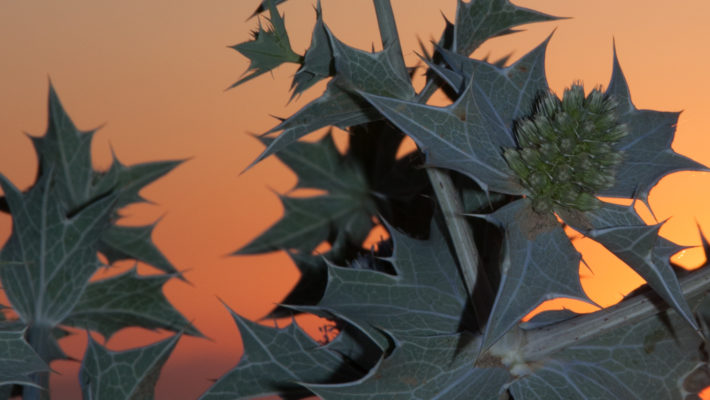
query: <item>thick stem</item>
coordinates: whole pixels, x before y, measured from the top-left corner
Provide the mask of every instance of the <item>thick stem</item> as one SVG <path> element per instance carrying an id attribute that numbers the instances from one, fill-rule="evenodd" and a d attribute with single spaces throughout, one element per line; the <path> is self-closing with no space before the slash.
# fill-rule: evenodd
<path id="1" fill-rule="evenodd" d="M 581 342 L 628 324 L 632 324 L 664 310 L 668 309 L 668 305 L 659 298 L 656 294 L 649 291 L 648 293 L 640 294 L 611 307 L 593 313 L 580 316 L 550 326 L 523 332 L 523 345 L 519 352 L 526 361 L 541 360 L 547 356 L 573 344 Z M 706 266 L 680 279 L 681 288 L 685 298 L 691 301 L 699 296 L 706 294 L 710 289 L 710 266 Z"/>
<path id="2" fill-rule="evenodd" d="M 47 360 L 51 351 L 48 338 L 51 337 L 51 327 L 46 327 L 33 325 L 28 328 L 27 335 L 27 341 L 42 359 Z M 23 387 L 23 400 L 50 400 L 49 389 L 49 371 L 42 371 L 33 374 L 32 378 L 35 384 L 39 385 L 41 388 L 26 386 Z"/>
<path id="3" fill-rule="evenodd" d="M 475 307 L 484 305 L 491 301 L 492 291 L 486 278 L 478 283 L 478 277 L 483 275 L 479 269 L 479 256 L 475 244 L 472 230 L 465 219 L 458 193 L 448 173 L 436 168 L 428 168 L 427 172 L 439 204 L 442 210 L 459 262 L 463 279 L 473 305 Z M 395 46 L 401 56 L 402 52 L 390 0 L 373 0 L 381 36 L 383 47 Z M 425 103 L 436 90 L 436 85 L 431 79 L 416 98 L 416 102 Z M 395 67 L 406 76 L 407 72 L 403 57 L 397 57 L 395 61 Z M 474 309 L 480 326 L 483 326 L 486 310 Z"/>
<path id="4" fill-rule="evenodd" d="M 485 321 L 485 306 L 492 301 L 492 292 L 487 279 L 478 280 L 479 276 L 483 275 L 479 269 L 479 257 L 471 228 L 463 214 L 463 208 L 458 193 L 450 176 L 446 171 L 430 167 L 427 172 L 443 215 L 457 255 L 465 285 L 471 299 L 480 327 Z"/>
<path id="5" fill-rule="evenodd" d="M 393 61 L 395 64 L 395 68 L 399 70 L 399 73 L 406 77 L 408 74 L 402 55 L 402 51 L 398 33 L 391 5 L 390 0 L 373 0 L 379 27 L 383 49 L 393 45 L 400 57 L 396 57 Z"/>

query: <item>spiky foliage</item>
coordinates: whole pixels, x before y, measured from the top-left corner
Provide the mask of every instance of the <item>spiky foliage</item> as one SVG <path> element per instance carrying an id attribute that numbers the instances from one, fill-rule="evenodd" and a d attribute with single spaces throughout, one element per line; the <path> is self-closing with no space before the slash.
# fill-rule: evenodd
<path id="1" fill-rule="evenodd" d="M 12 234 L 0 252 L 0 282 L 19 320 L 0 322 L 0 331 L 5 337 L 0 355 L 0 364 L 14 370 L 3 373 L 0 385 L 23 384 L 24 397 L 46 396 L 49 372 L 45 366 L 54 360 L 67 358 L 56 341 L 67 333 L 57 327 L 63 325 L 94 330 L 108 338 L 120 329 L 127 327 L 141 327 L 149 329 L 162 329 L 202 336 L 168 301 L 161 292 L 166 281 L 180 275 L 150 239 L 153 226 L 133 227 L 118 225 L 118 210 L 126 205 L 141 201 L 140 190 L 178 165 L 178 161 L 155 162 L 126 167 L 115 159 L 108 171 L 94 171 L 91 162 L 90 146 L 94 131 L 82 132 L 77 129 L 63 108 L 54 88 L 50 85 L 49 96 L 49 119 L 47 133 L 41 137 L 31 137 L 40 162 L 37 181 L 24 193 L 0 174 L 0 183 L 5 195 L 3 199 L 13 219 Z M 106 280 L 88 281 L 101 265 L 97 253 L 102 253 L 111 263 L 118 260 L 134 260 L 148 263 L 164 271 L 163 275 L 140 277 L 134 270 Z M 122 359 L 129 364 L 139 359 L 126 356 Z M 2 326 L 8 324 L 15 328 L 6 331 Z M 30 380 L 24 379 L 30 372 L 35 372 Z M 98 390 L 95 382 L 90 390 Z"/>
<path id="2" fill-rule="evenodd" d="M 665 175 L 678 170 L 707 170 L 670 149 L 678 114 L 635 109 L 615 53 L 612 79 L 604 92 L 598 87 L 585 96 L 582 83 L 575 83 L 559 98 L 550 91 L 545 74 L 545 42 L 511 64 L 468 58 L 475 49 L 491 37 L 512 33 L 519 24 L 556 19 L 502 0 L 459 1 L 455 23 L 448 23 L 433 54 L 425 56 L 428 82 L 420 93 L 414 93 L 403 60 L 389 0 L 374 0 L 384 50 L 370 54 L 347 47 L 330 32 L 318 7 L 312 43 L 292 84 L 296 93 L 307 89 L 313 81 L 332 77 L 324 94 L 265 134 L 267 149 L 256 160 L 275 154 L 299 175 L 299 184 L 317 177 L 308 170 L 328 171 L 322 178 L 321 213 L 307 213 L 328 223 L 329 230 L 279 246 L 291 252 L 304 275 L 281 312 L 309 312 L 335 320 L 343 330 L 337 340 L 349 343 L 338 362 L 332 345 L 319 346 L 293 325 L 285 329 L 259 327 L 234 314 L 246 344 L 243 360 L 202 397 L 206 399 L 241 398 L 272 393 L 295 399 L 312 393 L 326 399 L 403 398 L 491 399 L 507 396 L 515 399 L 626 398 L 659 396 L 675 400 L 696 394 L 708 381 L 706 357 L 697 317 L 708 307 L 702 300 L 710 274 L 704 270 L 680 282 L 668 258 L 681 247 L 658 236 L 659 225 L 646 225 L 633 208 L 604 203 L 597 196 L 624 197 L 646 201 L 650 188 Z M 545 300 L 563 296 L 588 301 L 579 281 L 580 254 L 572 247 L 561 221 L 602 244 L 646 279 L 650 288 L 612 308 L 583 316 L 549 311 L 522 325 L 521 319 Z M 370 202 L 358 212 L 376 217 L 391 235 L 374 250 L 361 249 L 361 240 L 352 240 L 355 225 L 329 219 L 329 210 L 349 197 L 327 182 L 349 185 L 354 165 L 366 178 L 357 191 Z M 328 124 L 349 130 L 350 149 L 337 163 L 309 155 L 311 146 L 325 148 L 330 136 L 315 144 L 294 142 L 299 138 Z M 405 192 L 374 190 L 373 182 L 390 172 L 395 153 L 387 150 L 405 133 L 419 145 L 398 177 Z M 284 200 L 285 218 L 245 247 L 262 251 L 278 249 L 275 233 L 281 238 L 301 232 L 310 224 L 287 224 L 297 210 Z M 421 206 L 427 217 L 396 213 L 400 192 L 412 198 L 432 198 Z M 425 105 L 430 95 L 442 86 L 453 102 L 444 108 Z M 412 171 L 427 168 L 433 187 L 418 183 Z M 330 241 L 332 250 L 320 256 L 312 252 L 317 241 Z M 302 287 L 317 288 L 318 296 L 303 296 Z M 364 157 L 363 142 L 379 156 Z M 466 221 L 457 216 L 465 210 L 477 213 Z M 261 378 L 253 373 L 257 366 L 263 369 Z M 264 1 L 264 9 L 280 2 Z M 266 136 L 281 131 L 275 139 Z"/>

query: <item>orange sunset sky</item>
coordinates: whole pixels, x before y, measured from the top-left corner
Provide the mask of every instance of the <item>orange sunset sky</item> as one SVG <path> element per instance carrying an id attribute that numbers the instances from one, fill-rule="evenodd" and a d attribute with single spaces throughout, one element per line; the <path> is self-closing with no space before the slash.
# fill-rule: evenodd
<path id="1" fill-rule="evenodd" d="M 246 21 L 259 0 L 217 0 L 208 2 L 155 0 L 96 1 L 88 0 L 30 1 L 6 0 L 0 3 L 0 171 L 22 189 L 32 183 L 37 170 L 34 150 L 23 132 L 41 136 L 46 129 L 48 76 L 77 127 L 86 130 L 101 126 L 92 145 L 96 167 L 108 167 L 111 148 L 124 164 L 170 159 L 190 159 L 141 193 L 156 204 L 136 205 L 124 210 L 123 224 L 148 224 L 162 217 L 154 233 L 155 243 L 191 283 L 169 282 L 165 290 L 169 300 L 212 340 L 183 337 L 164 369 L 157 388 L 157 399 L 194 399 L 238 361 L 241 351 L 239 333 L 219 298 L 240 314 L 255 320 L 263 316 L 294 286 L 299 274 L 285 254 L 233 257 L 227 256 L 275 222 L 283 212 L 275 192 L 284 193 L 295 184 L 295 176 L 272 157 L 239 176 L 263 148 L 249 133 L 262 133 L 277 123 L 271 115 L 287 117 L 323 91 L 323 82 L 289 105 L 289 85 L 297 66 L 288 64 L 232 90 L 224 91 L 248 67 L 248 60 L 226 46 L 246 41 L 257 20 Z M 707 72 L 710 61 L 710 2 L 703 0 L 668 1 L 662 0 L 519 0 L 514 3 L 568 19 L 524 26 L 524 32 L 488 41 L 474 56 L 512 54 L 515 61 L 555 30 L 548 47 L 546 68 L 550 85 L 557 92 L 579 79 L 589 88 L 609 83 L 614 38 L 636 107 L 682 112 L 673 149 L 704 164 L 710 164 L 710 77 Z M 696 223 L 710 235 L 710 173 L 683 173 L 664 178 L 651 193 L 650 206 L 659 221 L 669 219 L 660 233 L 683 245 L 699 245 Z M 417 34 L 425 41 L 438 36 L 445 25 L 441 13 L 453 21 L 456 0 L 392 0 L 408 66 L 416 63 Z M 610 305 L 641 282 L 637 276 L 593 244 L 579 241 L 592 270 L 581 269 L 583 285 L 593 299 L 603 305 Z M 371 1 L 322 0 L 325 21 L 342 41 L 359 48 L 381 47 Z M 281 6 L 294 50 L 301 54 L 310 42 L 315 0 L 291 0 Z M 62 374 L 51 376 L 55 399 L 79 399 L 78 362 L 61 361 L 51 366 Z M 153 342 L 167 334 L 135 330 L 122 331 L 108 342 L 109 349 L 121 349 Z M 71 357 L 82 358 L 87 336 L 80 331 L 63 342 Z M 698 250 L 690 249 L 676 259 L 691 267 L 703 262 Z M 11 218 L 4 214 L 0 216 L 0 240 L 4 242 L 11 229 Z M 141 267 L 142 273 L 152 273 L 151 268 Z"/>

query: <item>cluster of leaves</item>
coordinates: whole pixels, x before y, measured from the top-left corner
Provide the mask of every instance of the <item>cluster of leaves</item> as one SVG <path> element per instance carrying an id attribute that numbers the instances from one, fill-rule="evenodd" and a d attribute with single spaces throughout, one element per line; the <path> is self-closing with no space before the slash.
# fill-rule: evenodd
<path id="1" fill-rule="evenodd" d="M 138 195 L 141 189 L 178 166 L 179 161 L 153 162 L 125 167 L 115 157 L 109 170 L 98 172 L 92 168 L 90 149 L 94 131 L 82 132 L 77 129 L 63 108 L 57 95 L 50 84 L 49 99 L 49 120 L 46 135 L 32 138 L 39 162 L 37 179 L 24 193 L 0 174 L 0 185 L 4 193 L 2 208 L 12 216 L 12 234 L 0 252 L 0 281 L 11 307 L 0 311 L 13 311 L 14 319 L 0 318 L 0 400 L 22 392 L 24 398 L 48 398 L 48 368 L 51 361 L 68 358 L 56 341 L 70 333 L 62 327 L 82 328 L 100 333 L 107 340 L 120 329 L 127 327 L 170 330 L 178 333 L 171 338 L 147 347 L 121 352 L 113 352 L 91 339 L 80 372 L 85 399 L 146 398 L 151 396 L 159 370 L 182 333 L 202 336 L 167 300 L 162 293 L 163 284 L 181 275 L 152 242 L 151 235 L 154 225 L 131 227 L 117 224 L 120 208 L 144 200 Z M 139 276 L 135 268 L 107 279 L 91 280 L 92 276 L 103 265 L 99 253 L 108 261 L 107 269 L 118 261 L 132 260 L 148 264 L 164 272 L 157 275 Z"/>
<path id="2" fill-rule="evenodd" d="M 263 326 L 231 312 L 244 344 L 244 357 L 200 398 L 207 400 L 245 398 L 277 394 L 289 399 L 316 395 L 326 399 L 499 399 L 563 399 L 694 398 L 710 381 L 705 339 L 708 335 L 710 268 L 681 279 L 669 260 L 681 247 L 657 235 L 660 225 L 646 225 L 633 208 L 600 201 L 599 195 L 646 201 L 651 187 L 665 175 L 678 170 L 707 170 L 670 149 L 678 114 L 636 109 L 615 53 L 612 79 L 604 92 L 595 91 L 585 100 L 581 86 L 570 89 L 574 98 L 559 100 L 549 89 L 543 67 L 548 40 L 514 62 L 470 59 L 471 53 L 489 38 L 514 32 L 517 25 L 556 19 L 502 0 L 459 1 L 455 21 L 448 23 L 432 54 L 423 53 L 427 83 L 418 93 L 412 85 L 413 70 L 404 63 L 389 0 L 374 0 L 383 44 L 382 52 L 364 52 L 337 40 L 323 20 L 319 2 L 310 46 L 302 56 L 293 51 L 278 5 L 286 0 L 264 0 L 255 14 L 268 10 L 268 26 L 259 25 L 251 40 L 233 47 L 252 61 L 246 75 L 234 87 L 287 62 L 301 64 L 291 84 L 295 96 L 328 78 L 324 93 L 259 138 L 266 147 L 255 163 L 273 154 L 298 175 L 297 187 L 319 190 L 313 197 L 282 196 L 284 217 L 234 254 L 287 251 L 302 273 L 299 283 L 269 315 L 273 318 L 308 312 L 335 320 L 340 334 L 327 344 L 314 341 L 295 322 L 282 329 Z M 142 200 L 138 191 L 176 166 L 178 162 L 157 162 L 126 167 L 116 160 L 106 172 L 96 172 L 91 165 L 90 146 L 93 133 L 77 131 L 50 87 L 48 133 L 33 140 L 39 160 L 37 181 L 23 193 L 1 174 L 2 209 L 12 214 L 14 230 L 0 253 L 0 281 L 17 318 L 7 320 L 0 305 L 0 400 L 21 393 L 25 399 L 47 398 L 48 363 L 67 357 L 56 342 L 73 326 L 95 331 L 107 338 L 128 325 L 179 333 L 154 345 L 113 353 L 90 337 L 80 376 L 85 399 L 151 399 L 159 371 L 182 334 L 201 335 L 160 293 L 166 280 L 181 276 L 150 240 L 153 225 L 131 228 L 117 224 L 119 208 Z M 543 313 L 523 324 L 520 320 L 545 300 L 562 296 L 591 302 L 581 288 L 578 272 L 581 258 L 563 229 L 563 223 L 600 243 L 641 275 L 649 287 L 613 308 L 582 316 L 568 311 Z M 99 253 L 110 263 L 133 259 L 161 269 L 163 275 L 139 276 L 135 269 L 106 280 L 90 280 L 102 263 Z M 299 142 L 299 138 L 327 126 L 348 130 L 349 145 L 344 153 L 338 152 L 330 132 L 317 142 Z M 390 236 L 370 250 L 362 246 L 376 224 L 384 225 Z M 448 107 L 432 107 L 425 102 L 439 88 L 453 101 Z M 398 152 L 405 135 L 416 141 L 417 149 L 399 158 Z M 574 196 L 556 193 L 565 183 L 574 189 Z M 323 254 L 315 252 L 324 242 L 330 246 Z M 556 172 L 554 177 L 528 178 Z"/>
<path id="3" fill-rule="evenodd" d="M 318 188 L 325 194 L 308 198 L 282 197 L 284 217 L 236 254 L 286 250 L 302 272 L 301 281 L 270 316 L 307 312 L 335 320 L 341 335 L 324 346 L 306 336 L 295 323 L 284 329 L 263 327 L 232 313 L 244 340 L 245 355 L 235 368 L 216 382 L 202 399 L 250 398 L 271 393 L 294 399 L 314 394 L 326 399 L 400 398 L 405 399 L 525 399 L 694 398 L 709 381 L 703 335 L 708 302 L 680 282 L 669 257 L 682 248 L 658 235 L 659 225 L 646 225 L 633 208 L 600 201 L 598 195 L 647 201 L 648 193 L 660 178 L 674 171 L 707 169 L 670 149 L 678 114 L 636 109 L 615 53 L 612 78 L 604 92 L 595 89 L 586 100 L 581 86 L 570 88 L 570 97 L 560 100 L 548 88 L 544 65 L 547 40 L 512 64 L 470 58 L 471 53 L 489 38 L 512 33 L 517 25 L 556 19 L 502 0 L 459 1 L 454 23 L 448 23 L 432 54 L 423 56 L 428 81 L 418 94 L 412 86 L 412 69 L 405 67 L 389 0 L 374 0 L 383 43 L 382 52 L 366 52 L 350 47 L 335 37 L 323 21 L 320 4 L 310 46 L 302 56 L 295 56 L 275 1 L 265 0 L 255 14 L 267 10 L 273 29 L 257 33 L 255 40 L 233 47 L 251 60 L 250 74 L 234 86 L 288 61 L 300 64 L 291 88 L 296 96 L 320 80 L 329 79 L 324 93 L 260 137 L 266 148 L 254 163 L 274 154 L 298 175 L 298 188 Z M 570 312 L 547 312 L 522 325 L 520 320 L 547 299 L 565 297 L 588 301 L 579 281 L 580 255 L 569 241 L 563 223 L 600 243 L 641 275 L 651 288 L 639 295 L 657 304 L 631 319 L 631 301 L 622 302 L 619 313 L 608 309 L 583 317 Z M 476 241 L 471 251 L 478 264 L 473 281 L 467 279 L 462 253 L 447 203 L 464 204 L 454 211 L 475 214 L 465 222 Z M 344 155 L 336 152 L 330 133 L 316 143 L 297 142 L 302 136 L 329 125 L 349 131 L 349 146 Z M 391 236 L 372 250 L 361 248 L 371 224 L 383 224 Z M 424 173 L 450 175 L 456 199 L 428 184 Z M 428 96 L 441 87 L 453 102 L 445 108 L 427 105 Z M 416 141 L 417 150 L 398 160 L 395 152 L 404 134 Z M 591 319 L 594 326 L 573 339 L 562 340 L 566 328 Z M 540 186 L 529 181 L 531 172 L 549 173 L 554 159 L 554 184 Z M 574 196 L 550 195 L 562 183 L 574 188 Z M 331 248 L 321 255 L 313 251 L 323 241 Z"/>

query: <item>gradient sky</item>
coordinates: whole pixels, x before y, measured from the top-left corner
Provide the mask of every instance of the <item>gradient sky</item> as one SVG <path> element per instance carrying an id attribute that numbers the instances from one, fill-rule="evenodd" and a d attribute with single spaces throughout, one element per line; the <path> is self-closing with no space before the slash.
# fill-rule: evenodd
<path id="1" fill-rule="evenodd" d="M 94 137 L 93 152 L 96 167 L 108 167 L 111 147 L 124 164 L 170 159 L 191 159 L 141 193 L 155 203 L 126 208 L 123 224 L 147 224 L 161 217 L 153 240 L 193 285 L 173 281 L 166 286 L 166 296 L 212 340 L 183 338 L 164 369 L 158 388 L 157 399 L 193 399 L 210 385 L 208 379 L 218 377 L 236 364 L 241 352 L 238 331 L 218 297 L 243 316 L 254 319 L 264 316 L 294 285 L 299 273 L 284 254 L 238 257 L 226 257 L 279 219 L 281 206 L 273 191 L 284 193 L 295 184 L 295 177 L 272 157 L 240 176 L 241 172 L 263 149 L 248 133 L 262 133 L 276 124 L 271 115 L 288 116 L 323 91 L 323 83 L 288 105 L 290 80 L 297 67 L 285 66 L 232 90 L 224 91 L 248 67 L 248 61 L 226 46 L 246 41 L 257 20 L 246 21 L 259 0 L 194 2 L 167 0 L 104 2 L 88 0 L 36 1 L 7 0 L 0 3 L 0 171 L 23 189 L 33 182 L 37 164 L 30 142 L 22 132 L 40 136 L 46 130 L 48 78 L 52 81 L 68 113 L 80 129 L 87 130 L 105 124 Z M 674 150 L 709 165 L 710 79 L 707 75 L 710 1 L 690 0 L 675 3 L 662 0 L 520 1 L 516 4 L 571 19 L 527 26 L 525 32 L 490 41 L 474 54 L 521 57 L 555 30 L 548 48 L 546 67 L 551 88 L 557 92 L 579 79 L 589 88 L 608 84 L 612 63 L 612 42 L 614 38 L 636 107 L 670 111 L 682 110 Z M 710 194 L 710 173 L 678 173 L 663 179 L 651 193 L 650 205 L 658 221 L 669 219 L 660 233 L 686 246 L 699 244 L 696 223 L 710 234 L 710 212 L 705 205 Z M 425 41 L 438 36 L 443 28 L 442 13 L 453 21 L 456 0 L 392 0 L 408 65 L 416 64 L 417 34 Z M 612 304 L 641 282 L 634 273 L 593 244 L 578 240 L 592 271 L 582 270 L 582 281 L 592 298 L 602 305 Z M 370 1 L 322 0 L 325 21 L 342 41 L 363 49 L 380 46 L 373 9 Z M 314 19 L 313 0 L 291 0 L 282 7 L 295 52 L 302 53 L 308 44 Z M 58 362 L 51 367 L 64 374 L 51 377 L 56 399 L 78 399 L 77 362 Z M 107 344 L 114 350 L 152 342 L 166 335 L 126 329 Z M 86 337 L 80 332 L 63 342 L 73 357 L 82 358 Z M 677 259 L 690 267 L 703 261 L 697 250 L 689 250 Z M 0 215 L 0 241 L 9 236 L 10 218 Z"/>

